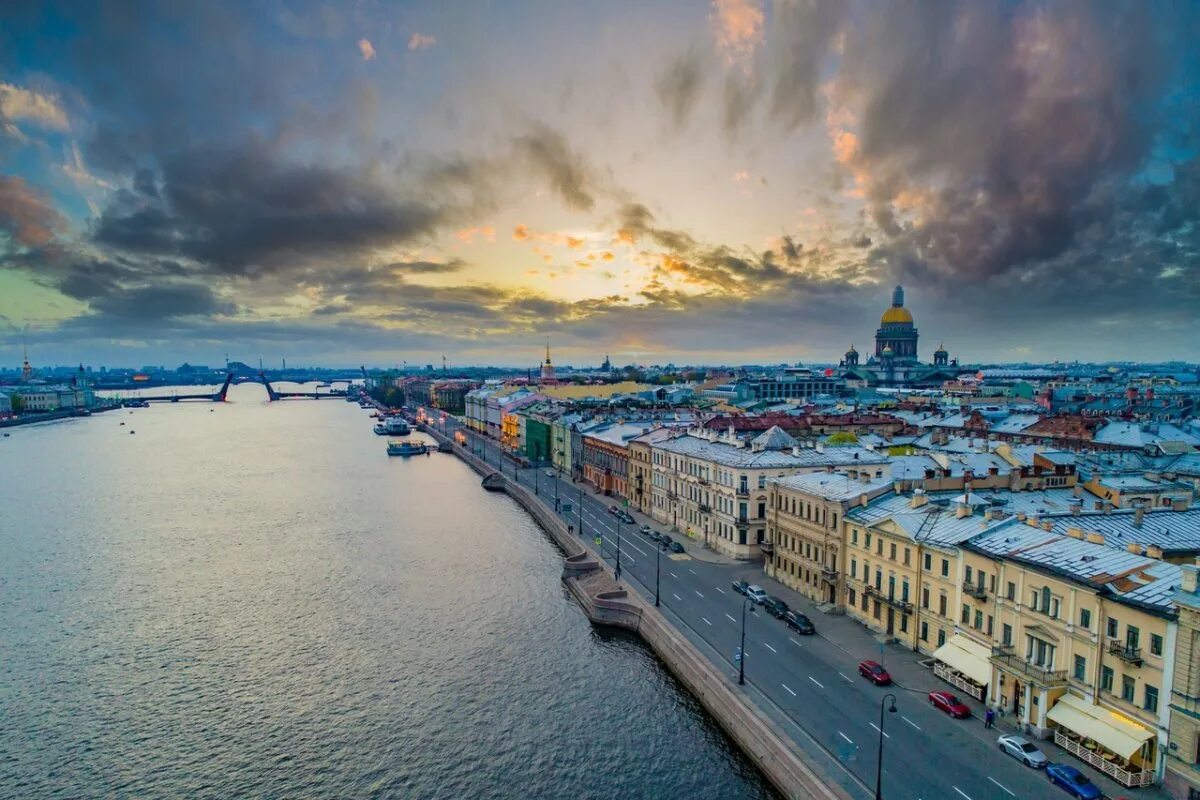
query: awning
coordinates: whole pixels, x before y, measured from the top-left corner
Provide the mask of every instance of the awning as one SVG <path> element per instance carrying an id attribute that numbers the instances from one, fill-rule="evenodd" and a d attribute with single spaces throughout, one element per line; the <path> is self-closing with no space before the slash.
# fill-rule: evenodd
<path id="1" fill-rule="evenodd" d="M 989 659 L 990 650 L 961 634 L 955 634 L 933 653 L 933 658 L 942 662 L 981 686 L 986 686 L 990 684 L 992 669 Z"/>
<path id="2" fill-rule="evenodd" d="M 1066 694 L 1048 711 L 1047 719 L 1075 733 L 1095 741 L 1103 747 L 1118 756 L 1129 759 L 1140 750 L 1143 744 L 1154 736 L 1153 732 L 1130 721 L 1122 716 L 1070 694 Z"/>

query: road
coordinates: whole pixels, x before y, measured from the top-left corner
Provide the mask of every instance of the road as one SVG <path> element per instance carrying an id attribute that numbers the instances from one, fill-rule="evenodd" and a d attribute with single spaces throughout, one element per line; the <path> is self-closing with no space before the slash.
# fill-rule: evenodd
<path id="1" fill-rule="evenodd" d="M 880 738 L 880 713 L 885 694 L 895 693 L 897 712 L 883 714 L 883 747 L 882 796 L 891 800 L 996 800 L 1068 796 L 1048 783 L 1043 772 L 1027 768 L 1000 752 L 993 737 L 965 727 L 983 725 L 978 719 L 954 720 L 929 705 L 926 692 L 933 689 L 953 690 L 930 676 L 929 682 L 918 687 L 876 687 L 857 675 L 857 657 L 820 635 L 820 614 L 813 618 L 819 634 L 802 637 L 760 609 L 746 615 L 746 692 L 836 778 L 855 795 L 873 798 Z M 712 662 L 736 680 L 743 600 L 731 587 L 732 567 L 664 552 L 632 525 L 622 524 L 607 510 L 612 501 L 539 468 L 518 468 L 511 459 L 503 459 L 503 473 L 536 490 L 549 506 L 571 504 L 567 520 L 579 533 L 581 519 L 585 545 L 600 537 L 603 558 L 615 566 L 619 547 L 622 578 L 653 603 L 657 584 L 660 608 Z M 498 466 L 502 457 L 498 444 L 447 420 L 448 435 L 460 429 L 469 435 L 469 446 Z M 754 581 L 773 594 L 776 583 L 761 574 Z"/>

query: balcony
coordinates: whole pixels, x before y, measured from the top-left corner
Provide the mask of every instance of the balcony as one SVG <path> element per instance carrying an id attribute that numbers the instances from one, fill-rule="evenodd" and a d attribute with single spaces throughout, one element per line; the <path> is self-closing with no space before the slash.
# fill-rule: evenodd
<path id="1" fill-rule="evenodd" d="M 884 594 L 881 589 L 869 584 L 864 588 L 864 592 L 867 596 L 885 603 L 905 613 L 912 611 L 913 607 L 912 603 L 908 601 Z"/>
<path id="2" fill-rule="evenodd" d="M 698 504 L 698 508 L 701 513 L 709 514 L 712 510 L 710 505 L 703 503 Z"/>
<path id="3" fill-rule="evenodd" d="M 697 484 L 704 486 L 708 486 L 710 482 L 707 478 L 701 477 L 697 477 Z"/>
<path id="4" fill-rule="evenodd" d="M 835 568 L 827 566 L 822 566 L 821 571 L 821 576 L 823 580 L 832 583 L 836 583 L 839 573 Z"/>
<path id="5" fill-rule="evenodd" d="M 980 601 L 986 600 L 987 596 L 987 591 L 983 585 L 968 582 L 964 582 L 962 588 L 964 593 Z"/>
<path id="6" fill-rule="evenodd" d="M 735 492 L 738 497 L 748 497 L 750 491 L 748 486 L 743 485 L 736 488 Z"/>
<path id="7" fill-rule="evenodd" d="M 678 495 L 672 491 L 667 491 L 666 494 L 669 500 L 674 501 L 678 501 L 679 499 Z"/>
<path id="8" fill-rule="evenodd" d="M 1019 673 L 1029 680 L 1042 686 L 1052 686 L 1065 684 L 1067 679 L 1067 670 L 1053 671 L 1029 662 L 1018 656 L 1013 651 L 1011 645 L 1004 645 L 997 647 L 993 647 L 991 662 L 1013 673 Z"/>
<path id="9" fill-rule="evenodd" d="M 1135 666 L 1141 666 L 1143 662 L 1140 648 L 1127 646 L 1124 642 L 1115 640 L 1108 643 L 1108 651 L 1110 655 L 1114 655 L 1125 662 Z"/>
<path id="10" fill-rule="evenodd" d="M 774 553 L 774 543 L 764 540 L 759 542 L 760 551 L 765 555 L 769 556 Z"/>

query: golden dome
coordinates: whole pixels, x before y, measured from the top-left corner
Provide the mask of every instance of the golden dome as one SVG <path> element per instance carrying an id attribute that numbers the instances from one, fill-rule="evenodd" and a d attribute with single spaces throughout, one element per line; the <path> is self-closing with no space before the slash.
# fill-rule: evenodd
<path id="1" fill-rule="evenodd" d="M 901 306 L 892 306 L 887 309 L 882 316 L 881 320 L 881 324 L 898 323 L 909 324 L 913 324 L 913 318 L 910 312 L 905 308 Z"/>

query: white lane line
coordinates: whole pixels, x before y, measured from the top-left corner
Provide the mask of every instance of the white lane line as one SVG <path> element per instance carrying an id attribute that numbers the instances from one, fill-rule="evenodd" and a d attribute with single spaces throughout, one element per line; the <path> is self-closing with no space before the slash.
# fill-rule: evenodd
<path id="1" fill-rule="evenodd" d="M 1009 795 L 1015 797 L 1015 794 L 1005 786 L 989 776 L 988 775 L 988 780 L 997 786 Z"/>
<path id="2" fill-rule="evenodd" d="M 682 598 L 678 595 L 673 593 L 674 598 L 681 602 L 682 600 Z"/>
<path id="3" fill-rule="evenodd" d="M 772 651 L 773 653 L 777 653 L 777 650 L 769 644 L 764 642 L 764 646 L 768 649 Z"/>
<path id="4" fill-rule="evenodd" d="M 890 739 L 890 734 L 887 733 L 881 730 L 877 725 L 873 723 L 869 723 L 870 726 L 878 732 L 882 733 L 884 737 Z"/>
<path id="5" fill-rule="evenodd" d="M 905 716 L 902 716 L 902 719 L 908 724 L 917 730 L 921 730 L 920 726 L 915 723 Z"/>
<path id="6" fill-rule="evenodd" d="M 702 620 L 708 625 L 711 626 L 712 624 L 707 618 L 703 617 L 702 616 Z"/>
<path id="7" fill-rule="evenodd" d="M 716 590 L 721 593 L 724 594 L 725 594 L 724 590 L 719 587 L 716 587 Z"/>
<path id="8" fill-rule="evenodd" d="M 736 624 L 736 620 L 732 616 L 727 613 L 725 615 L 732 623 Z"/>
<path id="9" fill-rule="evenodd" d="M 849 743 L 853 745 L 855 743 L 851 739 L 842 732 L 838 730 L 838 735 L 843 739 Z"/>
<path id="10" fill-rule="evenodd" d="M 695 575 L 699 574 L 697 573 L 693 569 L 689 568 L 689 572 L 690 572 Z"/>
<path id="11" fill-rule="evenodd" d="M 781 686 L 787 691 L 794 697 L 796 697 L 797 693 L 795 692 L 786 685 L 781 683 Z"/>
<path id="12" fill-rule="evenodd" d="M 848 683 L 853 683 L 853 680 L 851 678 L 847 676 L 843 673 L 839 671 L 839 675 L 845 679 Z"/>
<path id="13" fill-rule="evenodd" d="M 789 640 L 797 646 L 799 647 L 803 647 L 803 645 L 799 641 L 792 637 L 789 637 Z"/>
<path id="14" fill-rule="evenodd" d="M 702 598 L 705 596 L 700 592 L 698 590 L 694 590 L 695 594 Z"/>
<path id="15" fill-rule="evenodd" d="M 953 786 L 954 790 L 960 795 L 968 800 L 972 800 L 972 798 L 956 786 Z"/>
<path id="16" fill-rule="evenodd" d="M 667 573 L 672 577 L 678 580 L 678 576 L 674 573 L 672 572 Z"/>
<path id="17" fill-rule="evenodd" d="M 811 676 L 810 675 L 808 679 L 818 686 L 820 688 L 824 689 L 825 687 L 821 683 Z"/>

